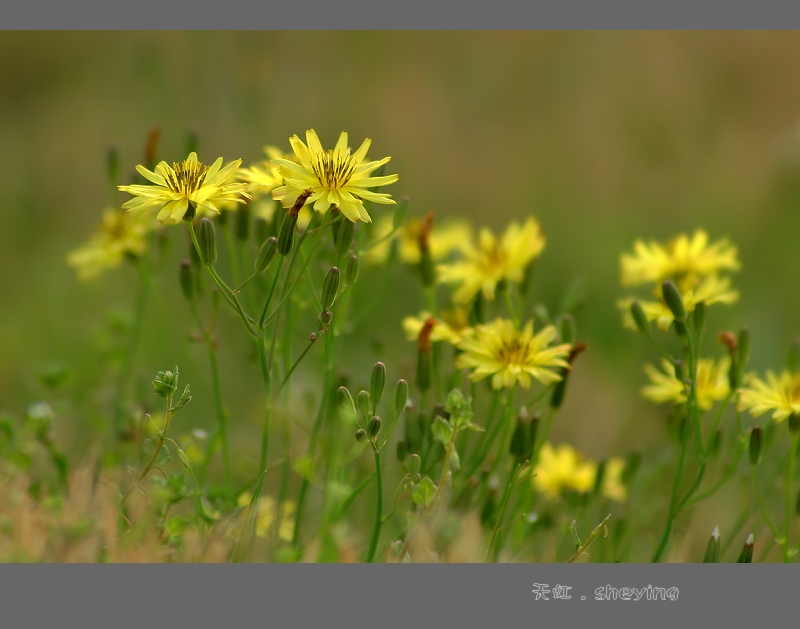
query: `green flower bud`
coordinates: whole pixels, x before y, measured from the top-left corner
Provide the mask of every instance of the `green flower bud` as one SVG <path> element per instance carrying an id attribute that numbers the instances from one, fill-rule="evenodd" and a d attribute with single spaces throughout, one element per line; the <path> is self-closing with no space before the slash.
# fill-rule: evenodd
<path id="1" fill-rule="evenodd" d="M 685 362 L 679 359 L 676 359 L 673 364 L 675 377 L 679 382 L 684 382 L 686 378 L 685 367 Z"/>
<path id="2" fill-rule="evenodd" d="M 165 371 L 159 371 L 152 383 L 153 388 L 157 395 L 163 398 L 171 397 L 176 391 L 178 383 L 178 368 L 177 365 L 174 371 L 167 370 Z"/>
<path id="3" fill-rule="evenodd" d="M 181 288 L 184 298 L 188 301 L 192 301 L 194 297 L 194 282 L 192 264 L 190 260 L 186 259 L 181 262 L 180 266 L 179 279 Z"/>
<path id="4" fill-rule="evenodd" d="M 374 416 L 369 422 L 367 427 L 367 431 L 370 437 L 375 438 L 380 431 L 381 425 L 381 420 L 379 416 Z"/>
<path id="5" fill-rule="evenodd" d="M 268 237 L 263 243 L 258 253 L 254 266 L 254 271 L 258 273 L 264 272 L 268 267 L 275 254 L 277 247 L 277 239 L 273 237 Z"/>
<path id="6" fill-rule="evenodd" d="M 239 241 L 245 242 L 248 240 L 250 233 L 250 209 L 248 204 L 239 204 L 238 210 L 236 213 L 236 235 Z"/>
<path id="7" fill-rule="evenodd" d="M 529 421 L 522 416 L 518 416 L 515 428 L 512 437 L 509 449 L 510 453 L 516 460 L 520 464 L 525 461 L 531 459 L 533 448 L 533 444 L 530 439 Z"/>
<path id="8" fill-rule="evenodd" d="M 427 288 L 434 286 L 436 277 L 435 272 L 435 267 L 433 261 L 432 255 L 429 248 L 425 247 L 420 249 L 420 273 L 423 286 Z"/>
<path id="9" fill-rule="evenodd" d="M 674 325 L 675 323 L 675 329 L 677 333 L 680 337 L 684 337 L 684 338 L 688 336 L 688 329 L 687 325 L 685 321 L 681 321 L 675 320 Z"/>
<path id="10" fill-rule="evenodd" d="M 277 250 L 282 256 L 287 256 L 291 251 L 293 244 L 295 231 L 295 227 L 297 222 L 297 215 L 290 212 L 284 216 L 279 232 Z"/>
<path id="11" fill-rule="evenodd" d="M 800 414 L 792 413 L 788 419 L 788 426 L 791 433 L 794 434 L 800 432 Z"/>
<path id="12" fill-rule="evenodd" d="M 325 326 L 329 325 L 332 320 L 333 313 L 329 310 L 324 310 L 320 315 L 318 320 L 321 325 Z"/>
<path id="13" fill-rule="evenodd" d="M 355 254 L 351 254 L 346 261 L 345 272 L 345 281 L 348 286 L 353 285 L 357 280 L 359 275 L 360 265 L 359 258 Z"/>
<path id="14" fill-rule="evenodd" d="M 385 365 L 381 362 L 377 362 L 373 367 L 371 375 L 370 386 L 370 396 L 372 404 L 376 406 L 380 403 L 383 393 L 385 387 L 386 373 Z"/>
<path id="15" fill-rule="evenodd" d="M 342 257 L 348 252 L 354 236 L 356 224 L 348 219 L 344 218 L 338 223 L 338 228 L 334 230 L 334 242 L 338 256 Z"/>
<path id="16" fill-rule="evenodd" d="M 367 433 L 362 429 L 357 429 L 355 433 L 355 437 L 358 442 L 362 442 L 366 437 Z"/>
<path id="17" fill-rule="evenodd" d="M 685 322 L 688 315 L 681 293 L 675 283 L 669 280 L 665 280 L 662 284 L 662 294 L 665 302 L 672 313 L 676 321 Z"/>
<path id="18" fill-rule="evenodd" d="M 693 312 L 693 320 L 696 332 L 701 335 L 702 335 L 705 329 L 707 308 L 705 302 L 701 302 L 697 303 Z"/>
<path id="19" fill-rule="evenodd" d="M 648 334 L 650 333 L 650 325 L 647 319 L 641 304 L 637 301 L 632 301 L 630 308 L 631 314 L 637 328 L 641 333 Z"/>
<path id="20" fill-rule="evenodd" d="M 362 389 L 357 395 L 357 405 L 360 412 L 365 416 L 370 416 L 370 397 L 368 392 Z"/>
<path id="21" fill-rule="evenodd" d="M 352 397 L 347 387 L 342 386 L 337 390 L 338 394 L 339 407 L 347 412 L 351 412 L 355 417 L 356 413 L 356 408 Z"/>
<path id="22" fill-rule="evenodd" d="M 215 229 L 213 223 L 210 219 L 204 217 L 201 220 L 198 228 L 197 239 L 199 246 L 199 254 L 202 262 L 208 266 L 215 264 L 217 260 L 217 251 Z"/>
<path id="23" fill-rule="evenodd" d="M 715 527 L 712 533 L 706 548 L 705 555 L 703 559 L 703 563 L 719 563 L 720 553 L 720 535 L 718 527 Z"/>
<path id="24" fill-rule="evenodd" d="M 567 314 L 562 318 L 561 325 L 561 342 L 570 344 L 574 343 L 576 336 L 576 327 L 573 315 Z"/>
<path id="25" fill-rule="evenodd" d="M 764 433 L 762 427 L 756 426 L 751 430 L 749 444 L 749 461 L 754 467 L 760 463 L 762 457 L 764 442 Z"/>
<path id="26" fill-rule="evenodd" d="M 564 400 L 569 371 L 569 370 L 562 368 L 560 372 L 562 379 L 554 383 L 550 400 L 550 407 L 554 409 L 560 408 Z"/>
<path id="27" fill-rule="evenodd" d="M 421 457 L 417 454 L 412 454 L 406 461 L 406 468 L 410 474 L 414 475 L 419 473 L 421 466 Z"/>
<path id="28" fill-rule="evenodd" d="M 743 370 L 749 360 L 751 344 L 750 333 L 749 328 L 744 327 L 739 331 L 737 347 L 738 349 L 738 364 L 740 371 Z"/>
<path id="29" fill-rule="evenodd" d="M 737 563 L 752 563 L 753 554 L 754 550 L 754 536 L 751 532 L 747 538 L 740 554 L 737 560 Z"/>
<path id="30" fill-rule="evenodd" d="M 409 208 L 409 198 L 405 197 L 398 202 L 393 215 L 393 228 L 398 229 L 405 223 Z"/>
<path id="31" fill-rule="evenodd" d="M 396 384 L 394 395 L 395 412 L 398 414 L 405 410 L 408 402 L 409 394 L 409 384 L 403 379 L 399 379 Z"/>
<path id="32" fill-rule="evenodd" d="M 682 417 L 680 421 L 678 429 L 679 444 L 684 445 L 687 443 L 691 433 L 689 427 L 689 422 L 686 417 Z"/>
<path id="33" fill-rule="evenodd" d="M 323 311 L 330 309 L 335 300 L 339 286 L 340 280 L 340 271 L 336 266 L 329 268 L 324 280 L 322 289 L 321 302 Z"/>

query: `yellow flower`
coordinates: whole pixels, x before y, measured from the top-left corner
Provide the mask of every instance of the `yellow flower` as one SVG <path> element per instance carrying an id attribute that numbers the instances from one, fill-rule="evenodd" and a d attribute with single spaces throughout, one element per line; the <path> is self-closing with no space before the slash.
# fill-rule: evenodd
<path id="1" fill-rule="evenodd" d="M 772 417 L 776 422 L 782 421 L 791 415 L 800 413 L 800 374 L 794 374 L 784 370 L 778 377 L 772 372 L 767 372 L 766 382 L 756 377 L 751 377 L 748 386 L 741 389 L 738 406 L 739 410 L 748 410 L 754 417 L 762 414 L 770 410 L 774 411 Z"/>
<path id="2" fill-rule="evenodd" d="M 90 236 L 88 242 L 68 254 L 67 259 L 68 264 L 76 268 L 80 279 L 87 280 L 95 277 L 105 270 L 118 266 L 126 255 L 138 256 L 144 253 L 147 247 L 145 236 L 149 230 L 142 221 L 119 210 L 107 207 L 103 213 L 102 222 L 96 232 Z"/>
<path id="3" fill-rule="evenodd" d="M 430 341 L 444 341 L 453 345 L 457 345 L 465 338 L 472 335 L 475 331 L 468 324 L 466 310 L 460 308 L 451 312 L 443 311 L 440 318 L 435 318 L 436 322 L 432 329 L 430 336 Z M 402 326 L 409 341 L 417 341 L 424 324 L 431 316 L 429 312 L 423 310 L 418 317 L 410 316 L 403 319 Z"/>
<path id="4" fill-rule="evenodd" d="M 548 498 L 555 499 L 567 491 L 573 491 L 581 493 L 590 491 L 594 487 L 597 471 L 596 463 L 589 461 L 582 460 L 578 453 L 569 444 L 562 444 L 555 448 L 549 443 L 545 443 L 541 449 L 538 462 L 533 479 L 533 483 L 537 490 L 545 494 Z"/>
<path id="5" fill-rule="evenodd" d="M 730 367 L 730 356 L 724 356 L 717 362 L 710 358 L 699 359 L 697 367 L 697 379 L 696 390 L 698 406 L 703 410 L 709 410 L 716 401 L 724 399 L 729 393 L 729 381 L 728 374 Z M 672 402 L 678 404 L 686 403 L 688 391 L 687 386 L 675 378 L 673 365 L 665 359 L 662 363 L 663 372 L 650 365 L 646 365 L 644 369 L 652 383 L 642 388 L 642 393 L 644 397 L 656 403 Z"/>
<path id="6" fill-rule="evenodd" d="M 731 304 L 738 300 L 739 295 L 738 291 L 730 288 L 731 280 L 726 277 L 722 278 L 712 275 L 703 279 L 693 288 L 687 286 L 688 282 L 685 280 L 677 285 L 681 291 L 687 312 L 691 313 L 700 302 L 704 302 L 707 306 L 717 303 Z M 674 320 L 673 314 L 661 297 L 661 286 L 659 285 L 656 291 L 659 301 L 639 301 L 648 321 L 655 321 L 659 329 L 667 331 Z M 618 306 L 623 310 L 623 323 L 626 328 L 638 330 L 630 312 L 630 307 L 634 299 L 630 297 L 619 301 Z"/>
<path id="7" fill-rule="evenodd" d="M 390 237 L 386 238 L 393 230 L 393 216 L 384 215 L 376 224 L 374 230 L 375 240 L 386 239 L 368 250 L 364 257 L 364 262 L 368 264 L 379 264 L 385 261 L 388 257 L 393 240 L 398 240 L 400 260 L 408 264 L 418 264 L 421 258 L 419 243 L 420 231 L 424 222 L 422 219 L 410 219 Z M 431 230 L 428 238 L 429 250 L 434 261 L 439 261 L 444 259 L 454 252 L 464 252 L 473 236 L 471 225 L 465 221 L 455 220 L 449 221 L 445 220 Z"/>
<path id="8" fill-rule="evenodd" d="M 276 501 L 270 496 L 260 497 L 258 511 L 258 518 L 256 526 L 256 535 L 262 538 L 266 537 L 273 522 L 276 515 Z M 287 500 L 284 504 L 283 511 L 278 533 L 280 539 L 284 541 L 291 541 L 293 536 L 294 522 L 294 515 L 296 507 L 295 503 Z M 238 505 L 243 508 L 247 508 L 250 503 L 251 495 L 247 493 L 242 493 L 238 500 Z"/>
<path id="9" fill-rule="evenodd" d="M 189 208 L 189 203 L 196 207 L 197 213 L 210 215 L 219 214 L 218 204 L 229 202 L 245 203 L 244 199 L 250 196 L 246 191 L 247 184 L 233 181 L 242 159 L 235 160 L 222 167 L 223 159 L 219 158 L 209 167 L 197 160 L 197 153 L 191 152 L 185 161 L 170 166 L 163 161 L 156 165 L 154 173 L 140 165 L 136 166 L 137 171 L 144 177 L 156 185 L 134 185 L 118 186 L 121 191 L 129 192 L 135 197 L 121 206 L 133 213 L 143 212 L 156 208 L 161 208 L 156 218 L 159 222 L 176 224 L 181 221 Z"/>
<path id="10" fill-rule="evenodd" d="M 612 500 L 618 501 L 622 501 L 626 498 L 627 494 L 626 488 L 622 481 L 622 473 L 625 467 L 625 461 L 617 457 L 609 459 L 606 463 L 605 470 L 602 483 L 601 492 L 604 496 Z"/>
<path id="11" fill-rule="evenodd" d="M 654 241 L 647 243 L 640 240 L 635 242 L 633 255 L 623 254 L 621 260 L 622 284 L 627 286 L 653 282 L 657 283 L 670 278 L 674 279 L 678 282 L 685 277 L 693 281 L 705 276 L 714 275 L 724 270 L 735 271 L 741 267 L 737 259 L 737 250 L 726 238 L 709 245 L 707 232 L 698 229 L 690 239 L 685 233 L 673 239 L 664 246 Z"/>
<path id="12" fill-rule="evenodd" d="M 364 206 L 362 199 L 381 204 L 395 204 L 389 194 L 372 192 L 368 188 L 390 185 L 398 180 L 398 174 L 371 178 L 370 174 L 392 158 L 388 157 L 376 161 L 364 162 L 371 143 L 371 139 L 366 139 L 355 153 L 351 153 L 348 144 L 348 133 L 342 132 L 334 149 L 324 150 L 314 129 L 306 131 L 307 146 L 296 134 L 290 138 L 290 142 L 299 163 L 286 159 L 278 158 L 272 161 L 278 166 L 283 177 L 283 185 L 271 191 L 273 198 L 280 201 L 285 208 L 292 207 L 299 195 L 308 189 L 314 191 L 305 204 L 312 204 L 315 211 L 325 213 L 333 204 L 352 222 L 362 221 L 371 223 L 371 219 Z"/>
<path id="13" fill-rule="evenodd" d="M 475 382 L 492 374 L 492 385 L 493 389 L 512 388 L 519 382 L 524 389 L 529 389 L 531 376 L 546 386 L 561 379 L 561 375 L 548 368 L 553 367 L 570 367 L 565 358 L 572 347 L 568 344 L 549 346 L 559 335 L 554 326 L 550 325 L 534 336 L 533 331 L 533 321 L 528 321 L 523 330 L 518 330 L 510 320 L 497 319 L 492 323 L 476 326 L 474 335 L 464 338 L 457 346 L 464 352 L 456 358 L 456 367 L 460 369 L 468 368 L 475 369 L 469 378 Z"/>
<path id="14" fill-rule="evenodd" d="M 283 153 L 278 147 L 268 145 L 263 148 L 267 155 L 268 159 L 255 163 L 249 168 L 242 168 L 238 170 L 238 178 L 248 184 L 247 190 L 255 198 L 270 193 L 276 188 L 282 185 L 283 179 L 279 166 L 270 160 L 283 159 L 289 160 L 291 157 Z"/>
<path id="15" fill-rule="evenodd" d="M 526 266 L 540 254 L 545 245 L 544 235 L 537 221 L 531 216 L 522 227 L 517 223 L 511 223 L 500 241 L 489 229 L 481 229 L 477 248 L 471 241 L 465 241 L 463 245 L 464 259 L 453 263 L 439 266 L 439 279 L 445 282 L 461 284 L 454 296 L 454 300 L 460 303 L 468 303 L 481 291 L 486 299 L 493 301 L 497 284 L 503 280 L 518 282 L 522 280 Z"/>

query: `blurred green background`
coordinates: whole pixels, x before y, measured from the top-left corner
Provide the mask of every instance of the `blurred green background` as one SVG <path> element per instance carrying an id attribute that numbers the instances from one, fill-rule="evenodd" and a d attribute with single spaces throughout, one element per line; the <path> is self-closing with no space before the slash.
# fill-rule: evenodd
<path id="1" fill-rule="evenodd" d="M 288 136 L 314 127 L 328 146 L 346 129 L 353 145 L 372 137 L 372 158 L 392 155 L 391 168 L 401 179 L 386 192 L 411 198 L 414 215 L 462 216 L 500 231 L 511 220 L 535 214 L 547 233 L 547 247 L 537 267 L 535 298 L 555 308 L 568 281 L 581 274 L 588 284 L 588 301 L 577 316 L 579 335 L 590 347 L 579 361 L 565 406 L 553 430 L 554 441 L 568 440 L 593 457 L 601 458 L 664 441 L 663 412 L 640 399 L 644 362 L 656 359 L 642 337 L 622 329 L 616 300 L 628 293 L 619 286 L 619 257 L 638 238 L 664 239 L 703 226 L 714 239 L 727 235 L 739 246 L 743 269 L 734 278 L 743 298 L 735 306 L 710 308 L 709 331 L 751 326 L 754 369 L 781 368 L 791 338 L 800 331 L 800 252 L 797 245 L 800 228 L 800 33 L 521 32 L 7 32 L 0 34 L 0 217 L 0 408 L 18 413 L 44 393 L 35 375 L 56 360 L 70 367 L 63 438 L 85 446 L 90 426 L 103 427 L 112 406 L 113 383 L 104 381 L 103 351 L 113 343 L 113 319 L 129 320 L 138 284 L 133 267 L 110 272 L 94 283 L 80 284 L 64 259 L 92 230 L 109 198 L 104 159 L 110 142 L 119 147 L 124 174 L 140 161 L 148 130 L 161 127 L 160 157 L 172 161 L 185 157 L 186 134 L 193 129 L 200 135 L 200 159 L 262 159 L 261 147 L 269 142 L 288 150 Z M 181 373 L 210 411 L 201 421 L 213 425 L 204 349 L 184 344 L 189 317 L 171 267 L 159 280 L 159 292 L 145 323 L 145 341 L 135 359 L 135 384 L 145 397 L 154 372 L 180 362 Z M 375 358 L 386 361 L 392 378 L 411 373 L 415 347 L 400 336 L 400 320 L 422 305 L 413 276 L 406 271 L 383 307 L 349 338 L 346 368 L 364 381 Z M 257 426 L 261 401 L 257 365 L 240 362 L 247 342 L 233 317 L 221 320 L 223 388 L 234 415 Z M 705 352 L 720 355 L 722 348 L 710 339 Z M 250 429 L 239 437 L 247 446 Z"/>

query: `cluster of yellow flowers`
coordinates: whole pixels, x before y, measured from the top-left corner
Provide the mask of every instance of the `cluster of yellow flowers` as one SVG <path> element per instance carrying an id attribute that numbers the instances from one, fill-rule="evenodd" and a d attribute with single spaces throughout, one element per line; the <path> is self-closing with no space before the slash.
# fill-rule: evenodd
<path id="1" fill-rule="evenodd" d="M 542 448 L 533 479 L 534 486 L 550 499 L 555 499 L 567 492 L 585 493 L 591 491 L 596 483 L 599 466 L 596 462 L 582 458 L 576 450 L 567 444 L 554 447 L 549 443 L 545 443 Z M 622 474 L 626 463 L 620 458 L 615 457 L 606 461 L 599 492 L 610 500 L 621 501 L 625 499 L 627 493 L 622 480 Z"/>

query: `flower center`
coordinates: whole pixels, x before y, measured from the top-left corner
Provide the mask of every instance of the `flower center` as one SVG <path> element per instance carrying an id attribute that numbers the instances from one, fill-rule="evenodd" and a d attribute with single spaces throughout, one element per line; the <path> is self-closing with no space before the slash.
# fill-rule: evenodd
<path id="1" fill-rule="evenodd" d="M 187 196 L 201 188 L 204 182 L 209 167 L 197 161 L 187 161 L 180 163 L 173 163 L 172 171 L 168 171 L 165 178 L 167 184 L 171 191 L 179 193 L 184 196 Z"/>
<path id="2" fill-rule="evenodd" d="M 508 366 L 523 365 L 527 357 L 527 346 L 523 346 L 516 338 L 514 340 L 503 343 L 500 348 L 499 353 L 500 362 Z"/>
<path id="3" fill-rule="evenodd" d="M 357 165 L 350 154 L 344 155 L 340 153 L 336 153 L 332 150 L 316 153 L 311 164 L 312 169 L 318 180 L 321 185 L 329 190 L 338 190 L 345 186 L 353 175 Z"/>

